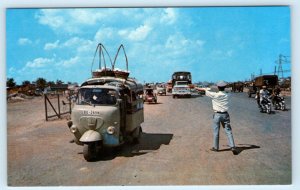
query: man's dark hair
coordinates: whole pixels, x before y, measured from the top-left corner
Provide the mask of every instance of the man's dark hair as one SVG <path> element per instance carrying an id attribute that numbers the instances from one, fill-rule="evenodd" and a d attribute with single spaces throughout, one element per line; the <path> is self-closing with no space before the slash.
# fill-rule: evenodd
<path id="1" fill-rule="evenodd" d="M 225 87 L 219 87 L 218 85 L 218 90 L 220 91 L 224 91 L 225 89 Z"/>

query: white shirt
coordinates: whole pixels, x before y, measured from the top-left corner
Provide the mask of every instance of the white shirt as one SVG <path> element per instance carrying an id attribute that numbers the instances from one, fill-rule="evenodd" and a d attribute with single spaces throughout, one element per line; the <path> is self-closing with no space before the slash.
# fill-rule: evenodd
<path id="1" fill-rule="evenodd" d="M 268 95 L 268 91 L 265 89 L 261 89 L 259 92 L 260 96 L 260 100 L 262 100 L 264 96 L 267 96 Z"/>
<path id="2" fill-rule="evenodd" d="M 224 112 L 228 111 L 229 107 L 229 95 L 223 91 L 215 92 L 210 92 L 212 91 L 205 90 L 207 96 L 211 98 L 212 98 L 212 102 L 213 110 L 216 112 Z"/>

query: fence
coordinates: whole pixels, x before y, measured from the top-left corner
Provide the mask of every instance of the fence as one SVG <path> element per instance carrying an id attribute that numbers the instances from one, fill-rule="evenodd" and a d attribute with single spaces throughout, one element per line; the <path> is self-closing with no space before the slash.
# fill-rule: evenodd
<path id="1" fill-rule="evenodd" d="M 67 102 L 62 101 L 63 106 L 67 106 L 68 104 L 68 110 L 64 112 L 61 112 L 65 110 L 61 110 L 60 98 L 60 94 L 55 94 L 50 96 L 54 97 L 53 96 L 55 97 L 50 99 L 47 94 L 44 94 L 45 113 L 46 122 L 50 118 L 56 117 L 61 118 L 61 116 L 67 114 L 71 114 L 71 102 L 70 98 L 67 98 Z M 47 114 L 49 113 L 48 108 L 48 106 L 49 104 L 52 109 L 50 109 L 50 111 L 54 111 L 55 114 L 51 115 Z M 55 104 L 51 103 L 54 102 Z M 54 105 L 56 104 L 57 106 Z"/>

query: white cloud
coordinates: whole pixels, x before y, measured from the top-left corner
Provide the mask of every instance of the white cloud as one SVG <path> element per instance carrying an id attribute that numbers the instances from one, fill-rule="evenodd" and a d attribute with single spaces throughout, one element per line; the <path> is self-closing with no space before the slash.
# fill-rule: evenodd
<path id="1" fill-rule="evenodd" d="M 22 68 L 23 73 L 24 72 L 28 69 L 30 69 L 30 72 L 32 72 L 36 70 L 51 68 L 51 72 L 52 71 L 60 67 L 64 67 L 68 68 L 79 63 L 80 57 L 78 56 L 73 57 L 69 59 L 65 60 L 58 59 L 58 58 L 54 56 L 53 58 L 42 58 L 42 57 L 34 59 L 33 61 L 28 61 L 25 66 L 25 67 Z M 15 72 L 15 70 L 16 69 L 12 68 L 8 71 L 11 72 Z"/>
<path id="2" fill-rule="evenodd" d="M 8 71 L 9 74 L 13 74 L 17 72 L 17 71 L 14 67 L 10 67 Z"/>
<path id="3" fill-rule="evenodd" d="M 200 40 L 196 40 L 196 41 L 186 38 L 184 35 L 180 34 L 176 34 L 174 35 L 170 35 L 167 40 L 165 44 L 165 47 L 169 49 L 185 49 L 189 47 L 194 48 L 202 48 L 204 46 L 205 42 L 205 41 Z"/>
<path id="4" fill-rule="evenodd" d="M 64 42 L 61 46 L 62 47 L 70 48 L 78 50 L 77 51 L 77 53 L 88 51 L 89 51 L 95 47 L 93 46 L 96 46 L 94 42 L 90 40 L 85 39 L 77 37 L 74 37 Z"/>
<path id="5" fill-rule="evenodd" d="M 228 50 L 212 50 L 210 54 L 210 57 L 213 59 L 217 60 L 221 60 L 231 58 L 234 54 L 234 50 L 230 50 L 232 49 Z"/>
<path id="6" fill-rule="evenodd" d="M 42 58 L 37 58 L 32 61 L 27 62 L 25 67 L 34 68 L 39 68 L 48 66 L 54 64 L 54 59 Z"/>
<path id="7" fill-rule="evenodd" d="M 145 39 L 149 34 L 152 29 L 149 25 L 141 25 L 135 29 L 129 30 L 131 29 L 123 29 L 119 31 L 118 32 L 118 33 L 121 37 L 126 38 L 132 41 L 141 41 Z"/>
<path id="8" fill-rule="evenodd" d="M 96 33 L 94 37 L 94 40 L 97 42 L 102 42 L 108 39 L 112 39 L 114 35 L 115 32 L 113 28 L 103 28 L 99 29 Z"/>
<path id="9" fill-rule="evenodd" d="M 45 50 L 49 50 L 58 48 L 59 44 L 59 40 L 55 41 L 57 42 L 51 43 L 46 43 L 44 47 Z"/>
<path id="10" fill-rule="evenodd" d="M 100 10 L 90 9 L 75 9 L 71 11 L 70 12 L 70 17 L 76 19 L 76 23 L 87 25 L 92 25 L 106 17 L 106 13 Z"/>
<path id="11" fill-rule="evenodd" d="M 56 9 L 42 9 L 36 16 L 36 17 L 41 24 L 45 25 L 49 25 L 51 28 L 56 29 L 64 25 L 65 21 L 65 19 L 62 14 L 61 16 L 62 10 Z"/>
<path id="12" fill-rule="evenodd" d="M 162 14 L 160 21 L 162 23 L 173 24 L 176 20 L 177 18 L 175 10 L 172 8 L 166 8 Z"/>
<path id="13" fill-rule="evenodd" d="M 26 38 L 21 38 L 18 40 L 18 44 L 21 45 L 27 45 L 32 43 L 32 41 L 30 39 Z"/>
<path id="14" fill-rule="evenodd" d="M 35 16 L 39 23 L 45 25 L 49 26 L 52 29 L 57 32 L 68 32 L 69 34 L 80 33 L 83 29 L 84 27 L 89 26 L 94 26 L 98 23 L 105 19 L 110 18 L 116 10 L 108 9 L 83 9 L 77 8 L 79 9 L 43 9 L 38 12 Z"/>
<path id="15" fill-rule="evenodd" d="M 289 39 L 285 38 L 281 38 L 278 42 L 279 44 L 288 43 L 290 42 Z"/>
<path id="16" fill-rule="evenodd" d="M 80 57 L 76 56 L 75 57 L 68 59 L 70 60 L 65 60 L 61 61 L 57 64 L 58 66 L 69 67 L 70 67 L 76 64 L 77 62 L 78 64 L 79 58 Z"/>

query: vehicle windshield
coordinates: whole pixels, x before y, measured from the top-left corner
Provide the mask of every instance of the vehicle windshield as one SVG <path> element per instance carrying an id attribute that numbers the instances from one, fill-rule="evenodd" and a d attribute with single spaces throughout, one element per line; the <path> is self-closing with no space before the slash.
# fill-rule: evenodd
<path id="1" fill-rule="evenodd" d="M 115 105 L 117 101 L 117 94 L 116 90 L 112 89 L 98 88 L 81 88 L 78 93 L 78 97 L 76 103 L 79 105 Z"/>
<path id="2" fill-rule="evenodd" d="M 146 95 L 153 95 L 153 89 L 146 89 Z"/>
<path id="3" fill-rule="evenodd" d="M 188 83 L 184 81 L 185 82 L 181 81 L 183 82 L 180 81 L 177 81 L 177 85 L 188 85 Z"/>

